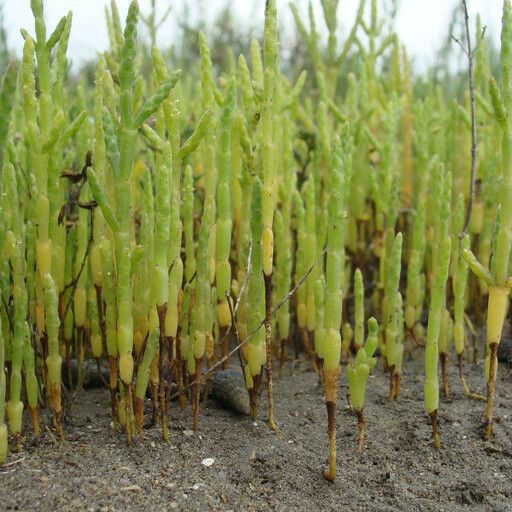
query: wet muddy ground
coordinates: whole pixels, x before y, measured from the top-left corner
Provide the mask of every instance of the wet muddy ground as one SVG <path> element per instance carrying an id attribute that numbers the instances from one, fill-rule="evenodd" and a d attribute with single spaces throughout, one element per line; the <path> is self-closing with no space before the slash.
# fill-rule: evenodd
<path id="1" fill-rule="evenodd" d="M 316 375 L 303 363 L 289 364 L 275 383 L 276 417 L 280 427 L 277 433 L 270 431 L 265 422 L 266 406 L 263 398 L 260 419 L 256 421 L 223 409 L 212 401 L 203 405 L 199 428 L 196 433 L 191 432 L 190 411 L 180 412 L 175 402 L 170 405 L 171 440 L 167 446 L 161 442 L 158 426 L 146 430 L 144 440 L 127 447 L 122 434 L 111 430 L 109 394 L 105 389 L 87 390 L 77 396 L 68 414 L 65 444 L 59 445 L 48 428 L 36 444 L 27 430 L 22 451 L 10 454 L 4 466 L 0 468 L 0 509 L 24 511 L 116 511 L 121 510 L 254 511 L 339 510 L 364 511 L 512 511 L 512 370 L 510 366 L 500 365 L 497 391 L 495 435 L 489 442 L 481 440 L 480 425 L 483 403 L 464 398 L 454 365 L 450 367 L 451 398 L 441 400 L 439 417 L 442 447 L 438 452 L 432 447 L 429 420 L 423 410 L 423 373 L 422 360 L 405 362 L 401 394 L 399 402 L 388 402 L 388 377 L 378 364 L 369 381 L 366 412 L 367 422 L 366 450 L 360 454 L 356 451 L 357 421 L 346 407 L 346 382 L 343 370 L 338 403 L 338 477 L 334 483 L 327 482 L 321 477 L 327 454 L 326 412 Z M 483 368 L 480 364 L 467 369 L 468 381 L 475 390 L 484 392 Z M 208 457 L 214 460 L 210 467 L 203 463 Z M 43 421 L 49 422 L 48 416 L 43 414 Z"/>

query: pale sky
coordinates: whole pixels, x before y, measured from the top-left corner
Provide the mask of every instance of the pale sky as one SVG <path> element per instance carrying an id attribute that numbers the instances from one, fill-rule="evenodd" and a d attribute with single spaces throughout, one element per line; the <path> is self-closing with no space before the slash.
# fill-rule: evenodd
<path id="1" fill-rule="evenodd" d="M 416 68 L 422 69 L 433 62 L 436 51 L 446 36 L 449 19 L 453 8 L 460 0 L 400 0 L 400 6 L 397 18 L 397 30 L 399 35 L 415 62 Z M 94 57 L 95 52 L 104 50 L 109 45 L 104 15 L 104 5 L 110 0 L 45 0 L 45 13 L 50 32 L 61 17 L 69 10 L 73 10 L 73 23 L 68 54 L 75 63 Z M 159 43 L 163 45 L 173 40 L 177 19 L 183 12 L 185 4 L 189 2 L 191 10 L 201 5 L 203 19 L 211 20 L 226 3 L 226 0 L 156 0 L 162 11 L 170 2 L 174 7 L 169 20 L 159 33 Z M 22 39 L 19 30 L 23 27 L 33 33 L 33 21 L 30 9 L 30 0 L 0 0 L 3 5 L 10 46 L 19 53 L 22 46 Z M 473 19 L 478 11 L 481 15 L 483 24 L 487 26 L 487 36 L 498 42 L 499 38 L 502 4 L 502 0 L 468 0 L 470 15 Z M 262 30 L 265 0 L 228 0 L 243 26 L 255 26 Z M 359 0 L 339 0 L 338 17 L 346 33 L 354 17 Z M 290 0 L 277 0 L 279 24 L 286 31 L 294 25 L 288 5 Z M 320 0 L 312 0 L 317 14 L 317 26 L 322 32 L 326 31 L 320 12 Z M 124 17 L 130 0 L 117 0 L 120 13 Z M 306 15 L 308 0 L 292 0 L 299 8 Z M 149 8 L 150 0 L 138 0 L 142 11 Z M 197 18 L 197 13 L 191 13 L 192 17 Z"/>

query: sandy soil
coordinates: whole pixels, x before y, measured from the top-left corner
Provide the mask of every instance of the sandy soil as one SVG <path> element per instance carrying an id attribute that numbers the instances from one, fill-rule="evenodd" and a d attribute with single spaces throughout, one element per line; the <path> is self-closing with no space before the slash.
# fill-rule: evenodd
<path id="1" fill-rule="evenodd" d="M 176 402 L 171 405 L 171 438 L 168 446 L 161 443 L 158 427 L 148 429 L 144 440 L 127 449 L 122 434 L 110 431 L 109 393 L 101 388 L 83 392 L 70 410 L 64 445 L 57 444 L 49 430 L 36 444 L 27 431 L 22 452 L 10 454 L 6 464 L 0 470 L 0 509 L 24 511 L 110 511 L 119 510 L 254 511 L 337 510 L 368 511 L 512 511 L 512 369 L 502 364 L 499 373 L 495 434 L 491 441 L 481 441 L 479 425 L 484 404 L 464 398 L 453 367 L 449 370 L 453 393 L 450 399 L 441 401 L 440 411 L 441 451 L 434 450 L 430 440 L 430 425 L 423 409 L 423 371 L 421 360 L 405 363 L 401 398 L 398 403 L 387 400 L 387 376 L 378 365 L 370 380 L 366 407 L 367 425 L 366 450 L 361 455 L 356 452 L 356 418 L 346 409 L 344 377 L 341 385 L 338 412 L 338 478 L 332 485 L 321 477 L 327 448 L 325 408 L 315 374 L 302 364 L 286 367 L 286 378 L 276 380 L 275 391 L 279 433 L 273 434 L 264 422 L 266 407 L 262 402 L 261 420 L 255 421 L 222 409 L 211 402 L 203 407 L 199 430 L 194 435 L 190 430 L 190 414 L 179 412 Z M 468 369 L 469 383 L 477 390 L 484 391 L 482 365 Z M 206 468 L 201 462 L 208 457 L 215 459 L 212 466 Z"/>

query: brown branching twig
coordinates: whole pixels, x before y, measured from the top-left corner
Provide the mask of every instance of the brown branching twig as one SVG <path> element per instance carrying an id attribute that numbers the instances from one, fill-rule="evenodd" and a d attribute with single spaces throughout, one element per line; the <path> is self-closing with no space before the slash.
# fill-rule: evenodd
<path id="1" fill-rule="evenodd" d="M 252 332 L 251 332 L 242 340 L 229 352 L 218 360 L 217 362 L 201 375 L 199 382 L 202 382 L 205 377 L 206 377 L 220 366 L 250 340 L 265 324 L 265 319 L 263 319 Z M 322 251 L 317 257 L 312 264 L 301 278 L 282 300 L 277 303 L 272 309 L 270 315 L 274 316 L 277 311 L 289 300 L 304 283 L 307 278 L 317 265 L 319 260 L 324 256 L 328 248 L 325 246 Z M 178 397 L 181 392 L 176 392 L 168 398 L 171 400 Z M 188 388 L 197 383 L 197 380 L 188 384 L 184 389 Z"/>
<path id="2" fill-rule="evenodd" d="M 327 246 L 325 246 L 321 252 L 314 261 L 313 263 L 302 277 L 294 287 L 289 291 L 285 297 L 272 308 L 271 313 L 272 316 L 290 299 L 303 284 L 306 279 L 316 266 L 320 258 L 324 256 L 327 250 Z M 255 330 L 258 330 L 264 322 L 263 321 L 259 327 Z"/>
<path id="3" fill-rule="evenodd" d="M 79 271 L 73 280 L 65 286 L 64 290 L 72 288 L 71 292 L 66 303 L 62 319 L 65 319 L 69 310 L 78 282 L 87 262 L 90 250 L 93 240 L 93 223 L 94 221 L 93 210 L 90 210 L 90 214 L 91 218 L 90 227 L 86 250 L 84 254 Z M 63 321 L 62 324 L 63 327 Z"/>
<path id="4" fill-rule="evenodd" d="M 472 47 L 469 24 L 469 16 L 466 0 L 462 0 L 462 4 L 464 12 L 464 17 L 466 40 L 466 46 L 463 45 L 461 41 L 452 35 L 452 39 L 458 44 L 468 60 L 468 72 L 470 99 L 471 133 L 471 161 L 470 184 L 469 199 L 468 206 L 466 211 L 463 229 L 461 233 L 461 240 L 465 236 L 470 221 L 474 201 L 475 191 L 476 162 L 477 152 L 477 137 L 476 122 L 475 99 L 474 68 L 474 58 L 479 45 L 485 35 L 486 27 L 484 27 L 474 48 Z"/>

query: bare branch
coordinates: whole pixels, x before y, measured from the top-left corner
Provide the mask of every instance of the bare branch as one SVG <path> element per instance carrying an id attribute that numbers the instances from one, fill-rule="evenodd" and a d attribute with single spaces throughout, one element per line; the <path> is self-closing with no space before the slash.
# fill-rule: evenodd
<path id="1" fill-rule="evenodd" d="M 287 293 L 285 297 L 274 306 L 271 311 L 271 316 L 274 316 L 277 311 L 289 300 L 304 283 L 310 274 L 327 251 L 327 246 L 325 246 L 322 251 L 317 257 L 312 264 L 301 278 L 291 290 Z M 252 332 L 247 335 L 246 338 L 239 342 L 237 344 L 232 350 L 222 357 L 212 366 L 200 376 L 200 383 L 209 374 L 211 373 L 220 366 L 233 355 L 243 346 L 262 328 L 265 323 L 265 319 L 263 319 Z M 170 396 L 171 400 L 178 397 L 183 390 L 177 392 Z M 188 384 L 185 389 L 198 383 L 195 381 Z M 234 318 L 232 318 L 232 325 L 234 325 Z"/>
<path id="2" fill-rule="evenodd" d="M 465 55 L 468 56 L 468 54 L 467 50 L 459 39 L 452 34 L 450 37 L 460 48 Z"/>
<path id="3" fill-rule="evenodd" d="M 458 44 L 463 52 L 466 56 L 468 61 L 468 72 L 470 99 L 471 133 L 471 157 L 470 180 L 469 200 L 465 216 L 464 225 L 461 234 L 461 241 L 464 237 L 470 223 L 475 194 L 476 163 L 477 153 L 477 135 L 476 120 L 475 97 L 474 70 L 474 59 L 476 50 L 483 39 L 485 35 L 486 28 L 484 28 L 479 36 L 474 48 L 472 47 L 469 23 L 469 15 L 467 5 L 467 0 L 462 0 L 462 4 L 464 15 L 464 20 L 466 40 L 466 47 L 455 37 L 452 34 L 452 39 Z"/>
<path id="4" fill-rule="evenodd" d="M 477 42 L 475 45 L 473 52 L 476 53 L 477 50 L 485 37 L 487 26 L 484 26 L 482 29 L 481 33 Z"/>
<path id="5" fill-rule="evenodd" d="M 77 285 L 84 270 L 88 259 L 93 240 L 93 223 L 94 221 L 93 210 L 90 210 L 90 215 L 91 219 L 89 232 L 86 249 L 78 272 L 74 279 L 69 283 L 65 286 L 64 290 L 72 288 L 65 306 L 63 317 L 62 316 L 61 329 L 64 325 L 64 320 L 66 317 L 71 305 Z"/>

